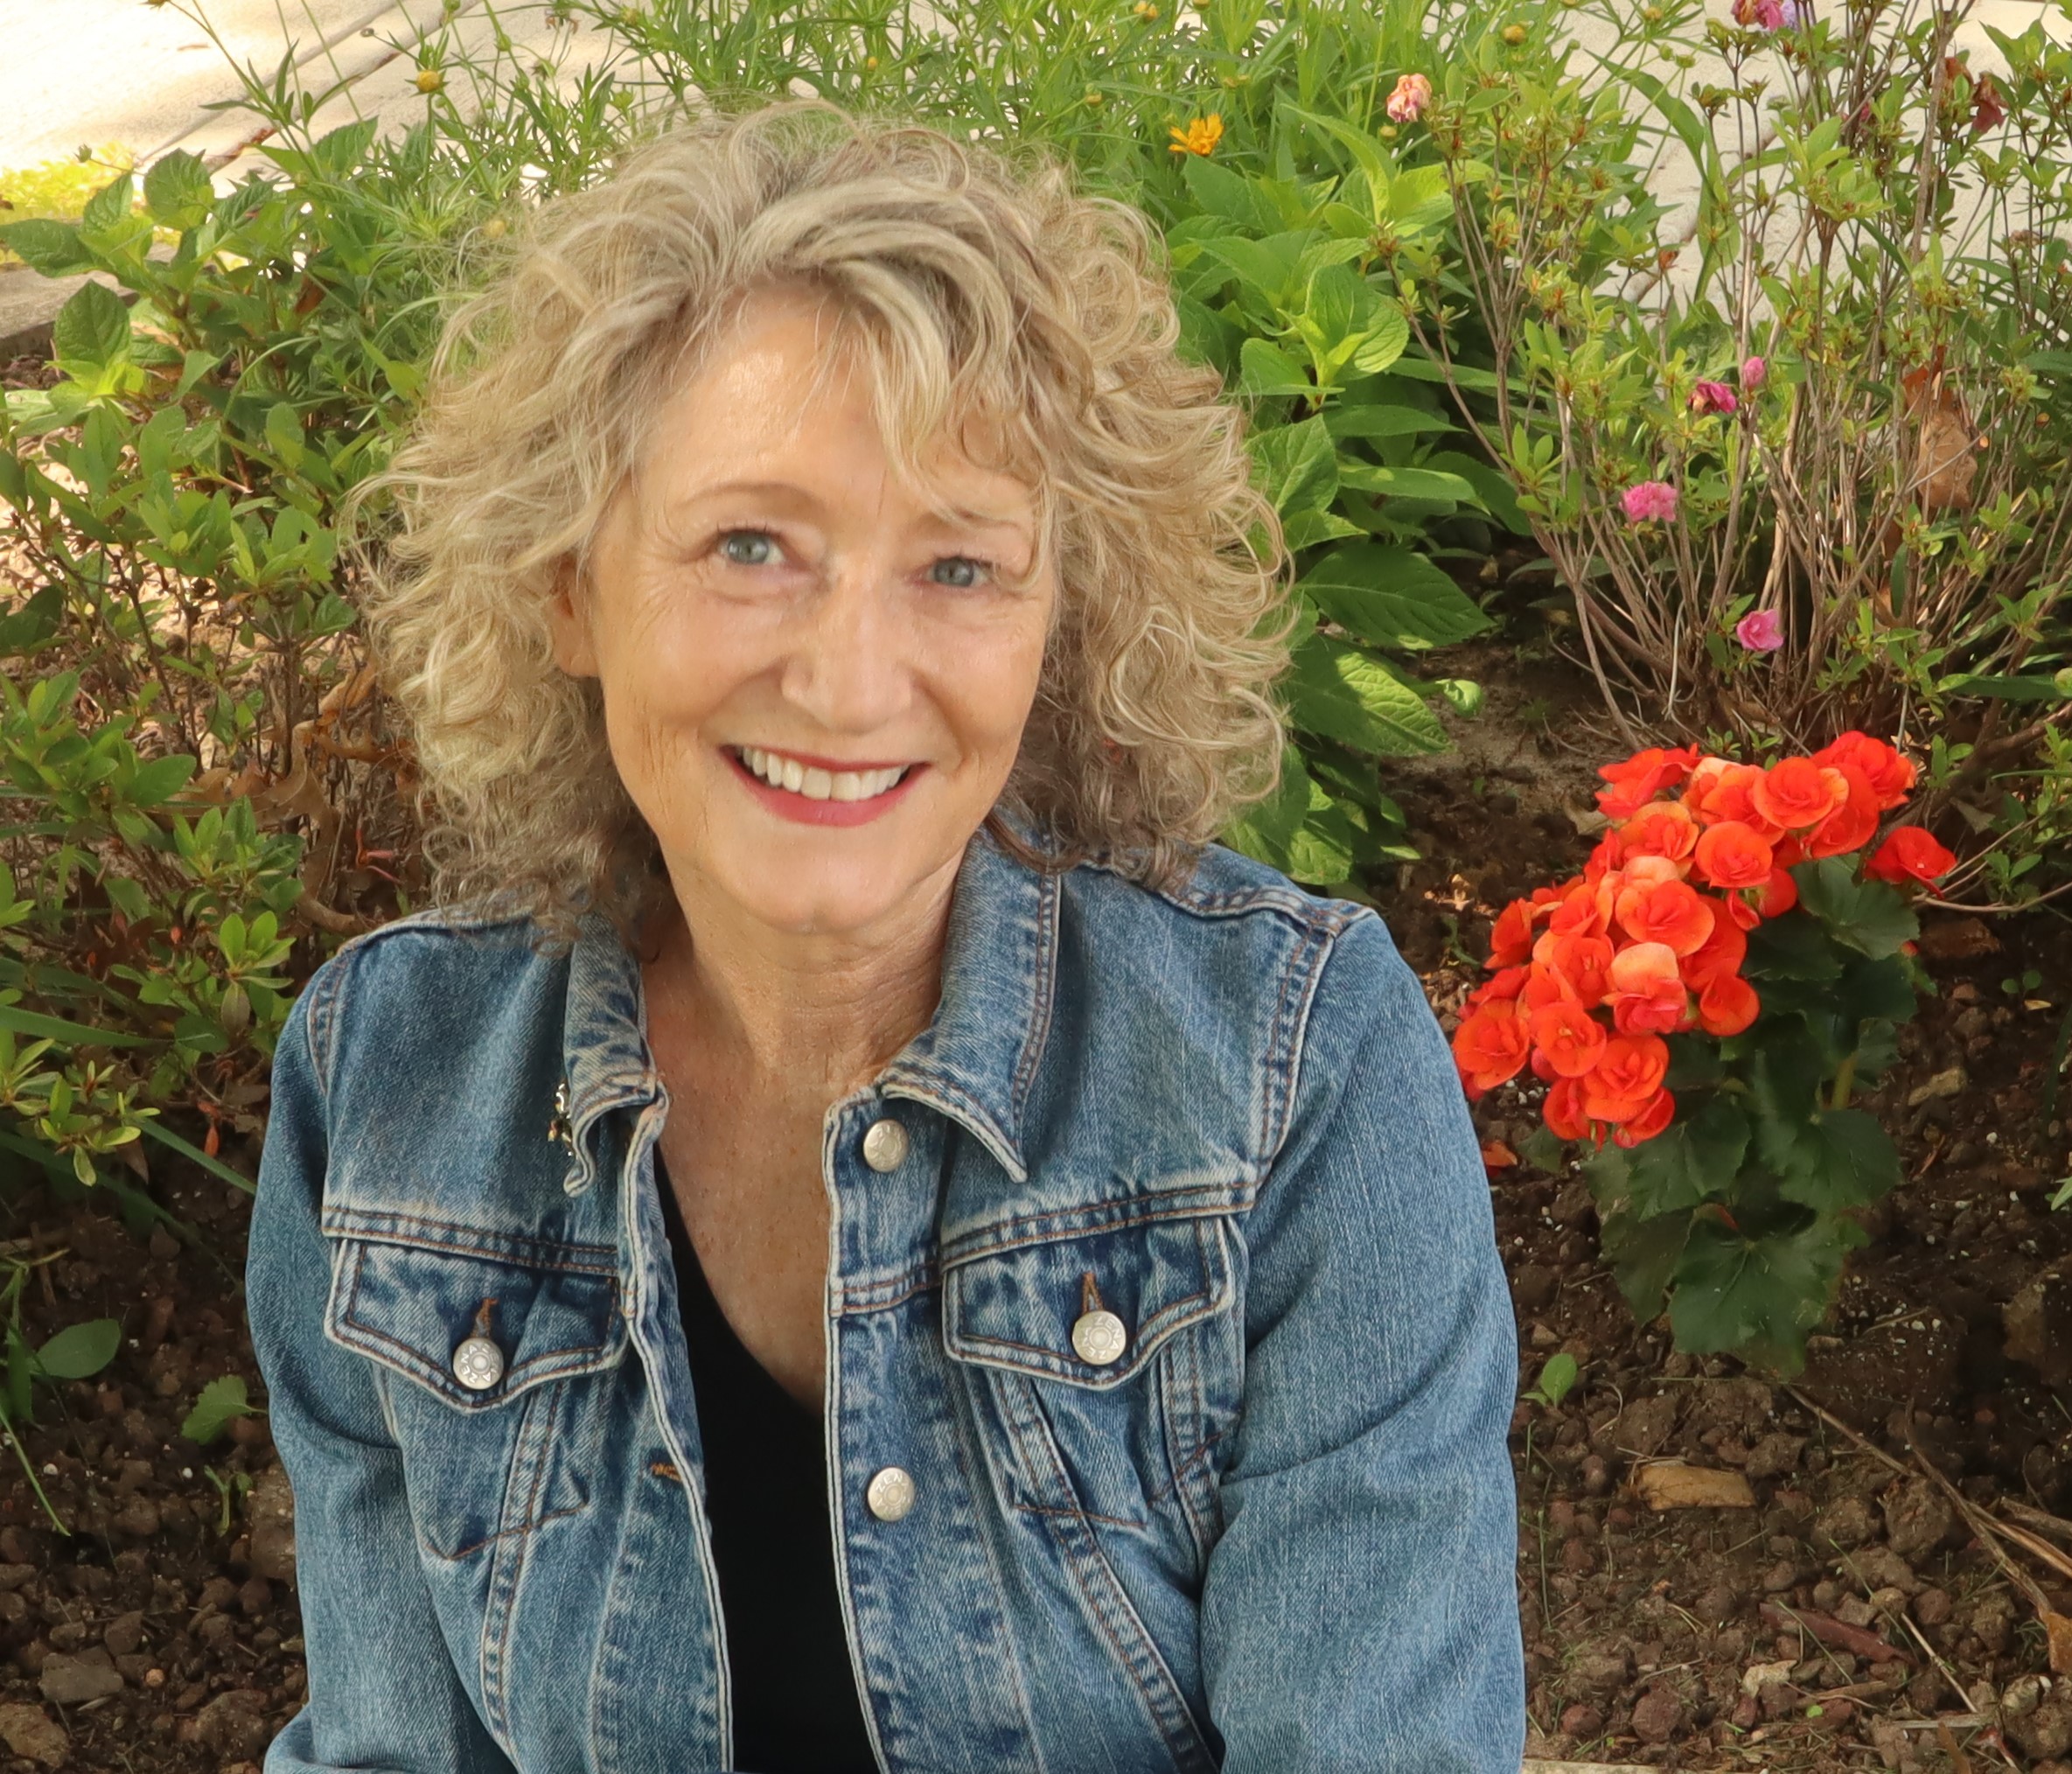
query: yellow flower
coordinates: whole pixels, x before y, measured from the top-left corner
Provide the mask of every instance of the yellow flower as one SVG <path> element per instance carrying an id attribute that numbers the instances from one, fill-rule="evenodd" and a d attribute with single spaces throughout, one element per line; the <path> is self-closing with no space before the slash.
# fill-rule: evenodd
<path id="1" fill-rule="evenodd" d="M 415 78 L 415 86 L 419 92 L 428 95 L 438 93 L 443 87 L 443 75 L 439 70 L 427 67 L 420 70 Z"/>
<path id="2" fill-rule="evenodd" d="M 879 59 L 874 55 L 867 55 L 864 61 L 864 66 L 867 71 L 874 71 L 879 66 Z"/>
<path id="3" fill-rule="evenodd" d="M 1502 34 L 1503 41 L 1509 45 L 1517 46 L 1524 43 L 1528 35 L 1526 28 L 1521 24 L 1514 24 L 1505 27 Z"/>
<path id="4" fill-rule="evenodd" d="M 1205 157 L 1212 153 L 1222 136 L 1224 127 L 1219 114 L 1211 114 L 1206 117 L 1192 120 L 1184 129 L 1176 125 L 1169 131 L 1173 140 L 1169 150 L 1176 153 L 1191 153 Z"/>

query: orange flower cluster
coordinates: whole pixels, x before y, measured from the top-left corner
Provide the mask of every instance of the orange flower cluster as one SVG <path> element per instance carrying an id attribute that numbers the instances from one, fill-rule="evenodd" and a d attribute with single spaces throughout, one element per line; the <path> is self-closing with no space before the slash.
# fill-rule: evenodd
<path id="1" fill-rule="evenodd" d="M 1494 925 L 1489 980 L 1472 993 L 1452 1047 L 1469 1095 L 1476 1098 L 1527 1067 L 1551 1085 L 1542 1114 L 1557 1137 L 1632 1146 L 1664 1130 L 1674 1118 L 1674 1098 L 1664 1086 L 1670 1056 L 1664 1036 L 1695 1030 L 1722 1037 L 1746 1030 L 1760 1013 L 1757 993 L 1741 973 L 1750 929 L 1793 908 L 1798 893 L 1789 870 L 1802 861 L 1861 850 L 1874 837 L 1882 814 L 1903 803 L 1915 781 L 1915 765 L 1889 744 L 1852 731 L 1817 752 L 1762 767 L 1699 754 L 1696 748 L 1649 749 L 1599 772 L 1608 785 L 1596 798 L 1611 823 L 1580 875 L 1508 905 Z M 1934 879 L 1956 860 L 1922 828 L 1900 828 L 1867 863 L 1866 873 L 1886 879 Z"/>

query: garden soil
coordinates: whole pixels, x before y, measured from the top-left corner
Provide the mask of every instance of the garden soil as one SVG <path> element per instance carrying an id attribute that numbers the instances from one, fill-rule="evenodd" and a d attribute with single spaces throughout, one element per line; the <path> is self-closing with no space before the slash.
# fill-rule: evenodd
<path id="1" fill-rule="evenodd" d="M 1521 1401 L 1511 1428 L 1520 1502 L 1517 1574 L 1534 1756 L 1678 1769 L 2072 1769 L 2072 1680 L 2054 1687 L 2037 1603 L 2072 1614 L 2072 1589 L 2040 1563 L 2013 1577 L 1971 1532 L 1961 1509 L 2027 1507 L 2072 1519 L 2072 1404 L 2033 1363 L 2072 1349 L 2072 1309 L 2050 1290 L 2058 1264 L 2072 1274 L 2072 1213 L 2048 1210 L 2050 1186 L 2068 1170 L 2063 1121 L 2046 1119 L 2047 1066 L 2072 981 L 2072 923 L 2046 913 L 1992 922 L 1930 913 L 1922 945 L 1940 990 L 1902 1039 L 1903 1062 L 1871 1100 L 1898 1133 L 1908 1182 L 1874 1212 L 1805 1373 L 1791 1384 L 1670 1351 L 1662 1326 L 1636 1324 L 1597 1257 L 1594 1208 L 1581 1181 L 1500 1162 L 1530 1130 L 1530 1106 L 1507 1087 L 1478 1106 L 1496 1228 L 1516 1305 L 1523 1383 L 1565 1349 L 1582 1377 L 1559 1405 Z M 54 1529 L 12 1449 L 0 1448 L 0 1774 L 43 1769 L 255 1772 L 268 1739 L 301 1704 L 306 1685 L 293 1578 L 292 1504 L 261 1417 L 204 1449 L 179 1429 L 202 1385 L 232 1372 L 258 1387 L 240 1303 L 248 1198 L 153 1148 L 149 1190 L 196 1238 L 133 1231 L 101 1197 L 62 1202 L 25 1186 L 0 1191 L 0 1248 L 37 1261 L 21 1302 L 31 1341 L 98 1316 L 122 1321 L 122 1349 L 99 1379 L 42 1389 L 20 1450 L 69 1533 Z M 1486 647 L 1445 664 L 1489 684 L 1492 706 L 1452 757 L 1392 777 L 1426 857 L 1369 884 L 1443 1016 L 1469 989 L 1491 915 L 1507 898 L 1577 868 L 1587 849 L 1592 765 L 1613 751 L 1580 738 L 1591 709 L 1567 672 Z M 1744 1491 L 1739 1503 L 1650 1509 L 1636 1483 L 1671 1460 Z M 249 1174 L 256 1142 L 233 1137 L 224 1156 Z"/>

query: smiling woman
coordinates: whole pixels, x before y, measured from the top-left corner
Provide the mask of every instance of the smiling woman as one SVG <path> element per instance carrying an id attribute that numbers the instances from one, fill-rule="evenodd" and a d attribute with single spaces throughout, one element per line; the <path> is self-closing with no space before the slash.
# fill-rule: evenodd
<path id="1" fill-rule="evenodd" d="M 296 1489 L 309 1702 L 269 1750 L 268 1774 L 339 1770 L 1208 1773 L 1516 1774 L 1524 1733 L 1506 1429 L 1517 1379 L 1514 1335 L 1476 1145 L 1439 1029 L 1382 924 L 1210 842 L 1277 768 L 1280 539 L 1215 374 L 1176 356 L 1177 318 L 1141 216 L 1074 193 L 1062 171 L 805 101 L 694 123 L 543 214 L 495 286 L 455 320 L 422 419 L 385 478 L 394 515 L 368 539 L 368 620 L 438 813 L 439 902 L 346 946 L 316 973 L 281 1037 L 247 1276 L 274 1435 Z"/>

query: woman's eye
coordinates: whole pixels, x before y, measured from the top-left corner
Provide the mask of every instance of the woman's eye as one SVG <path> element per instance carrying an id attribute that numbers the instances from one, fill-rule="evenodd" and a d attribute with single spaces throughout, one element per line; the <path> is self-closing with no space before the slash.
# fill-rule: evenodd
<path id="1" fill-rule="evenodd" d="M 720 545 L 722 555 L 730 563 L 748 566 L 768 564 L 774 558 L 776 544 L 770 533 L 756 530 L 736 530 L 725 533 L 722 537 Z"/>
<path id="2" fill-rule="evenodd" d="M 936 562 L 937 582 L 960 589 L 968 589 L 980 583 L 980 576 L 989 570 L 989 563 L 974 557 L 959 555 L 945 557 Z M 944 578 L 939 576 L 941 569 L 949 568 L 957 576 Z"/>

